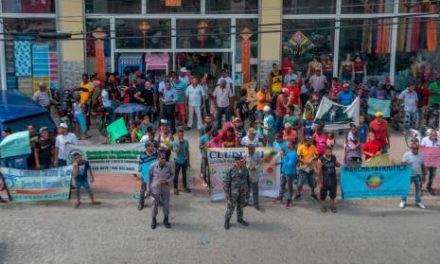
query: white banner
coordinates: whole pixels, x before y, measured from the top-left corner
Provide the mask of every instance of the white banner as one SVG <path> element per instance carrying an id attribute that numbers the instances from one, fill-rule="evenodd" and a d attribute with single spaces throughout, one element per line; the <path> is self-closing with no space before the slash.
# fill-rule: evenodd
<path id="1" fill-rule="evenodd" d="M 138 171 L 138 157 L 145 148 L 143 144 L 139 143 L 135 143 L 133 144 L 100 145 L 67 145 L 68 161 L 69 163 L 73 163 L 73 153 L 77 152 L 81 153 L 83 159 L 88 160 L 94 172 L 128 173 L 133 174 Z"/>
<path id="2" fill-rule="evenodd" d="M 349 128 L 349 123 L 354 123 L 356 126 L 359 125 L 359 119 L 360 101 L 358 96 L 350 106 L 345 106 L 338 104 L 331 100 L 326 97 L 323 97 L 320 104 L 314 120 L 314 124 L 324 124 L 326 130 L 334 130 L 345 129 Z"/>

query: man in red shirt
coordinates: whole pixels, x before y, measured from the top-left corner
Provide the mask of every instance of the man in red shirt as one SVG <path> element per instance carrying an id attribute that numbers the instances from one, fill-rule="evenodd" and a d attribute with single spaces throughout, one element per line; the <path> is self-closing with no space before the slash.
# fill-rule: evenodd
<path id="1" fill-rule="evenodd" d="M 423 81 L 418 85 L 416 86 L 415 90 L 417 94 L 418 100 L 418 104 L 419 122 L 418 126 L 420 127 L 422 124 L 422 120 L 424 116 L 426 121 L 429 118 L 426 118 L 427 108 L 429 104 L 430 91 L 427 86 L 425 81 Z"/>
<path id="2" fill-rule="evenodd" d="M 381 154 L 382 145 L 375 139 L 375 135 L 374 132 L 369 132 L 368 135 L 368 141 L 363 145 L 362 150 L 365 155 L 365 161 L 370 159 L 371 158 L 380 154 Z"/>
<path id="3" fill-rule="evenodd" d="M 300 91 L 296 81 L 292 80 L 291 80 L 288 87 L 287 87 L 285 91 L 285 95 L 290 99 L 290 103 L 296 106 L 299 106 L 300 98 Z"/>
<path id="4" fill-rule="evenodd" d="M 381 144 L 382 152 L 386 153 L 387 151 L 390 147 L 390 138 L 388 126 L 388 122 L 387 121 L 383 119 L 383 115 L 382 112 L 376 112 L 375 115 L 376 118 L 372 121 L 371 121 L 369 126 L 371 131 L 373 132 L 376 140 Z"/>
<path id="5" fill-rule="evenodd" d="M 277 96 L 276 103 L 275 113 L 276 117 L 275 124 L 274 130 L 275 128 L 275 134 L 278 134 L 283 128 L 283 123 L 285 114 L 290 103 L 290 99 L 286 97 L 285 92 L 287 91 L 284 89 L 282 89 L 280 94 Z"/>

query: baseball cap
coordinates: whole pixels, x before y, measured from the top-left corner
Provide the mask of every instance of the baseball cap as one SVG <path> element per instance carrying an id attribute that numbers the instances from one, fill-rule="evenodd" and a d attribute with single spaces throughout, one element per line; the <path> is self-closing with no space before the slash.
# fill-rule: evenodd
<path id="1" fill-rule="evenodd" d="M 187 67 L 182 67 L 181 69 L 180 67 L 180 72 L 185 73 L 189 71 L 185 68 Z"/>
<path id="2" fill-rule="evenodd" d="M 63 128 L 68 129 L 68 125 L 65 123 L 61 123 L 57 126 L 60 128 Z"/>
<path id="3" fill-rule="evenodd" d="M 382 117 L 383 115 L 383 113 L 379 111 L 375 113 L 375 117 Z"/>
<path id="4" fill-rule="evenodd" d="M 45 127 L 41 127 L 39 131 L 40 134 L 45 131 L 49 131 L 49 128 L 44 126 Z"/>
<path id="5" fill-rule="evenodd" d="M 263 109 L 264 112 L 270 112 L 271 110 L 270 106 L 265 106 Z"/>

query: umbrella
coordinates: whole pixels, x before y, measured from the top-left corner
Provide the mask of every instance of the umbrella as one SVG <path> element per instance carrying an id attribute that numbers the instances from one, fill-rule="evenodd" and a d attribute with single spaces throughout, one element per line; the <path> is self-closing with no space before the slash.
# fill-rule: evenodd
<path id="1" fill-rule="evenodd" d="M 118 107 L 115 111 L 115 113 L 120 114 L 126 114 L 139 112 L 146 111 L 146 107 L 144 105 L 133 103 L 127 103 L 129 104 L 124 104 Z"/>
<path id="2" fill-rule="evenodd" d="M 297 30 L 292 36 L 287 43 L 287 45 L 284 45 L 283 49 L 291 49 L 292 52 L 296 55 L 301 55 L 305 53 L 306 51 L 311 49 L 315 46 L 313 42 L 301 32 Z"/>

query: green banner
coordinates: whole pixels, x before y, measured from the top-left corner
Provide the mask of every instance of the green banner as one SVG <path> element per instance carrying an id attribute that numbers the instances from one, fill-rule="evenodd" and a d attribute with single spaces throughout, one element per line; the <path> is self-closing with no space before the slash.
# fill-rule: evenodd
<path id="1" fill-rule="evenodd" d="M 113 122 L 106 128 L 108 136 L 110 139 L 110 143 L 113 144 L 115 143 L 117 139 L 128 134 L 128 132 L 124 119 L 122 117 L 117 120 Z"/>

